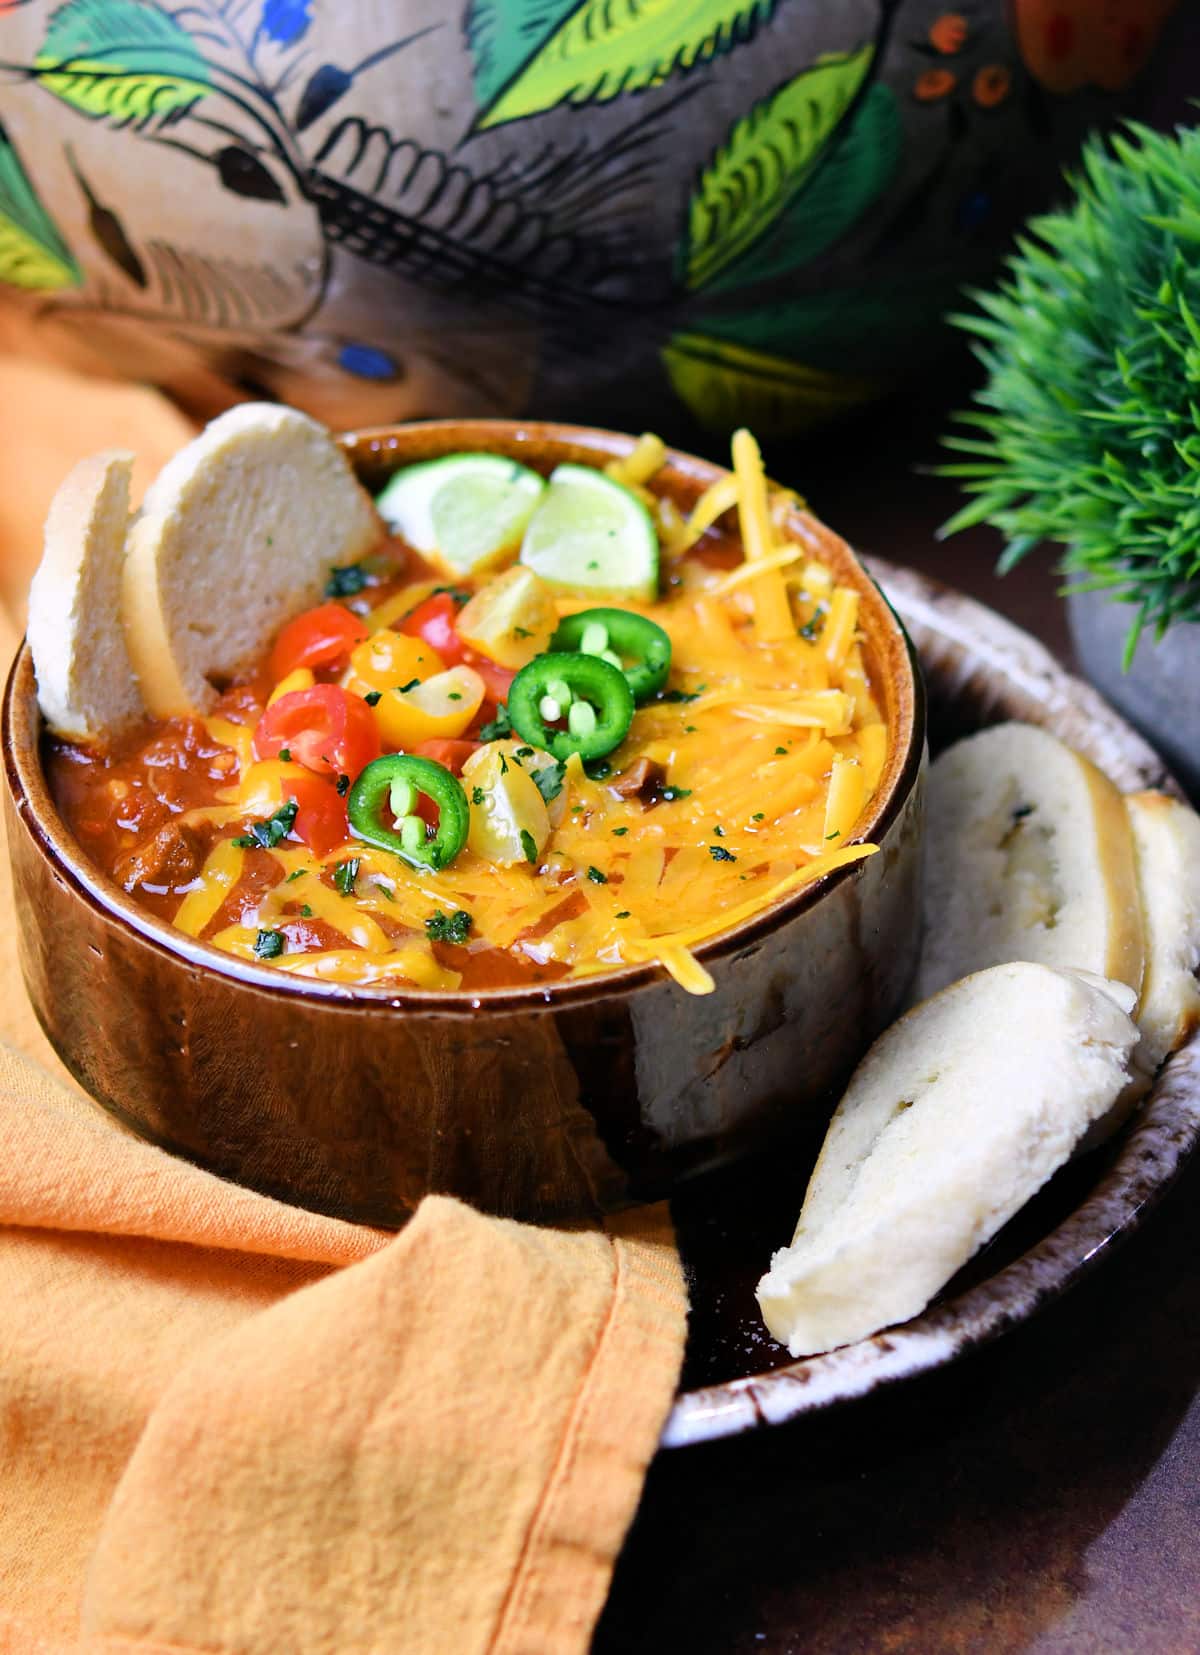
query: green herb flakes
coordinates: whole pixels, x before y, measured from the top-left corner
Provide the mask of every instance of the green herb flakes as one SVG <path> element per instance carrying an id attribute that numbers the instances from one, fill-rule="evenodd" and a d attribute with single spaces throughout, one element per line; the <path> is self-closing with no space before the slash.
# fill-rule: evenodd
<path id="1" fill-rule="evenodd" d="M 538 853 L 536 843 L 528 829 L 522 829 L 519 836 L 522 849 L 528 863 L 532 866 L 536 866 L 538 861 Z"/>
<path id="2" fill-rule="evenodd" d="M 344 896 L 354 895 L 361 859 L 356 857 L 339 863 L 334 870 L 334 880 L 335 888 Z"/>
<path id="3" fill-rule="evenodd" d="M 271 849 L 278 845 L 290 832 L 295 822 L 298 808 L 295 799 L 289 799 L 269 818 L 251 823 L 247 834 L 234 838 L 233 843 L 241 849 Z"/>
<path id="4" fill-rule="evenodd" d="M 368 573 L 362 563 L 332 568 L 325 589 L 325 597 L 332 599 L 338 599 L 358 594 L 369 584 Z"/>
<path id="5" fill-rule="evenodd" d="M 432 916 L 425 921 L 425 928 L 431 941 L 439 941 L 463 946 L 467 941 L 473 925 L 473 917 L 468 911 L 458 910 L 449 914 L 436 910 Z"/>
<path id="6" fill-rule="evenodd" d="M 255 957 L 264 960 L 277 958 L 285 952 L 286 939 L 283 933 L 277 929 L 263 928 L 258 930 L 253 948 Z"/>
<path id="7" fill-rule="evenodd" d="M 604 884 L 608 883 L 608 879 L 607 875 L 593 865 L 590 865 L 587 870 L 587 877 L 592 883 L 599 884 Z"/>
<path id="8" fill-rule="evenodd" d="M 736 862 L 737 856 L 722 845 L 711 845 L 708 847 L 710 855 L 714 861 L 723 862 Z"/>

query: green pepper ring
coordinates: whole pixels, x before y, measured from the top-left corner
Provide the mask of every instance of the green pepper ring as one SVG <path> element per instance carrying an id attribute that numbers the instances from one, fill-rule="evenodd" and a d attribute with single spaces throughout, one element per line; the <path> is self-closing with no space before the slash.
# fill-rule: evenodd
<path id="1" fill-rule="evenodd" d="M 612 607 L 597 607 L 564 617 L 550 641 L 550 649 L 556 651 L 579 651 L 585 629 L 590 624 L 601 624 L 608 633 L 610 647 L 618 654 L 634 657 L 631 664 L 622 669 L 636 702 L 641 703 L 666 685 L 671 661 L 671 639 L 662 627 L 638 613 Z"/>
<path id="2" fill-rule="evenodd" d="M 354 782 L 347 799 L 347 813 L 352 833 L 363 842 L 396 854 L 411 866 L 438 871 L 448 865 L 466 844 L 470 823 L 470 806 L 461 784 L 445 766 L 422 756 L 401 753 L 385 755 L 367 765 Z M 384 825 L 382 810 L 394 781 L 407 781 L 417 792 L 431 799 L 438 806 L 439 820 L 435 838 L 412 850 L 404 845 L 397 831 Z"/>
<path id="3" fill-rule="evenodd" d="M 570 651 L 543 653 L 518 672 L 510 688 L 507 709 L 511 726 L 527 743 L 548 751 L 562 763 L 574 752 L 586 760 L 598 758 L 613 750 L 628 732 L 634 712 L 634 696 L 623 672 L 597 656 Z M 590 704 L 597 715 L 595 729 L 587 736 L 578 736 L 567 730 L 550 730 L 542 717 L 539 702 L 554 679 L 563 680 L 577 696 Z"/>

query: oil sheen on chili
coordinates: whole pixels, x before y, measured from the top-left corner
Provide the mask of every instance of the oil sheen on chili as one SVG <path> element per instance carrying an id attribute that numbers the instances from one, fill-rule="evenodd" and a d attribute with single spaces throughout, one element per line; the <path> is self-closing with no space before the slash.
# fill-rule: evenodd
<path id="1" fill-rule="evenodd" d="M 246 681 L 226 687 L 207 716 L 150 722 L 106 749 L 47 739 L 45 761 L 58 808 L 89 857 L 150 913 L 230 954 L 303 976 L 352 985 L 448 990 L 542 983 L 656 960 L 693 993 L 712 985 L 691 949 L 784 896 L 816 871 L 862 852 L 844 849 L 884 770 L 887 742 L 867 651 L 857 629 L 858 597 L 803 547 L 780 542 L 758 571 L 731 527 L 690 536 L 681 514 L 654 498 L 662 558 L 657 602 L 591 597 L 548 583 L 520 564 L 452 585 L 396 539 L 353 569 L 334 572 L 325 602 L 290 621 Z"/>

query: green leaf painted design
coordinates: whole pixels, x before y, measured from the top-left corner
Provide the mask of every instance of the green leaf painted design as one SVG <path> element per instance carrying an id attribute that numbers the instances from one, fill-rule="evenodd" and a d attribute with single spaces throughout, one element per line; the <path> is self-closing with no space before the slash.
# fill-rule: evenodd
<path id="1" fill-rule="evenodd" d="M 126 124 L 188 109 L 211 88 L 209 67 L 187 31 L 168 14 L 138 0 L 70 0 L 52 15 L 44 42 L 32 65 L 42 86 L 86 115 Z"/>
<path id="2" fill-rule="evenodd" d="M 825 424 L 878 396 L 885 387 L 878 379 L 825 371 L 800 362 L 697 334 L 677 333 L 670 338 L 661 355 L 674 391 L 704 427 L 723 433 L 745 424 L 764 437 L 791 436 Z"/>
<path id="3" fill-rule="evenodd" d="M 480 105 L 486 110 L 509 83 L 516 79 L 524 67 L 551 35 L 579 6 L 581 0 L 474 0 L 466 17 L 465 32 L 473 66 L 474 89 Z"/>
<path id="4" fill-rule="evenodd" d="M 82 274 L 70 251 L 38 199 L 21 162 L 4 129 L 0 125 L 0 281 L 31 290 L 54 290 L 82 284 Z"/>
<path id="5" fill-rule="evenodd" d="M 859 90 L 874 55 L 874 46 L 868 43 L 852 53 L 827 56 L 794 77 L 756 105 L 732 127 L 728 139 L 703 172 L 692 195 L 683 264 L 688 288 L 706 288 L 771 228 L 799 194 L 817 166 L 829 138 Z"/>
<path id="6" fill-rule="evenodd" d="M 820 255 L 855 225 L 888 188 L 902 154 L 903 130 L 895 98 L 888 86 L 878 83 L 870 87 L 843 129 L 834 135 L 815 169 L 782 211 L 772 230 L 708 285 L 711 292 L 785 275 Z"/>
<path id="7" fill-rule="evenodd" d="M 482 129 L 540 113 L 566 103 L 579 106 L 660 85 L 672 74 L 706 63 L 748 40 L 771 16 L 781 0 L 578 0 L 566 7 L 558 0 L 474 0 L 466 29 L 476 67 L 476 89 L 483 107 L 475 125 Z"/>

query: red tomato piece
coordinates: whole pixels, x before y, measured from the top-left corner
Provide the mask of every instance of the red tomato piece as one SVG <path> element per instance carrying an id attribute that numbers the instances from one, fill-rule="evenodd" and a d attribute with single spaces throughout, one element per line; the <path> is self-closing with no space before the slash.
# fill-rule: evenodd
<path id="1" fill-rule="evenodd" d="M 304 612 L 286 625 L 278 635 L 272 651 L 270 669 L 276 682 L 297 668 L 329 666 L 348 654 L 352 647 L 367 637 L 369 630 L 365 622 L 341 604 L 331 602 Z"/>
<path id="2" fill-rule="evenodd" d="M 314 776 L 297 776 L 288 782 L 287 794 L 296 800 L 297 813 L 292 830 L 293 834 L 307 844 L 317 856 L 324 856 L 350 838 L 345 798 L 339 795 L 334 782 Z"/>
<path id="3" fill-rule="evenodd" d="M 507 701 L 512 682 L 516 674 L 484 656 L 468 650 L 465 655 L 465 662 L 473 668 L 484 681 L 489 700 L 496 703 Z M 496 716 L 492 710 L 488 717 Z"/>
<path id="4" fill-rule="evenodd" d="M 254 752 L 258 759 L 275 759 L 285 750 L 295 760 L 319 775 L 356 777 L 382 751 L 377 723 L 365 701 L 336 685 L 319 684 L 283 695 L 268 708 L 254 731 Z"/>
<path id="5" fill-rule="evenodd" d="M 423 638 L 436 652 L 447 667 L 459 664 L 467 657 L 468 652 L 456 629 L 458 607 L 450 593 L 440 592 L 432 595 L 419 604 L 399 625 L 398 630 L 406 634 Z"/>
<path id="6" fill-rule="evenodd" d="M 432 738 L 416 745 L 412 750 L 417 755 L 427 757 L 449 769 L 456 776 L 461 775 L 463 765 L 468 757 L 482 744 L 469 739 Z"/>

